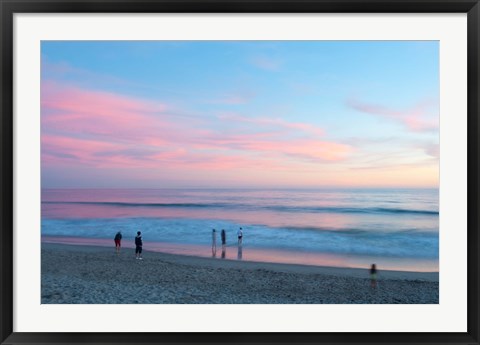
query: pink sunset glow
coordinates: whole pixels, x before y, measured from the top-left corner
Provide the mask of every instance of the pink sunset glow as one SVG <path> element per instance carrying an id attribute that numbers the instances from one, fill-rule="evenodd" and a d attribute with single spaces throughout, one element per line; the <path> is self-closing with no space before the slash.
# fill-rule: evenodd
<path id="1" fill-rule="evenodd" d="M 77 166 L 106 171 L 112 171 L 126 168 L 135 178 L 166 178 L 166 173 L 191 179 L 197 177 L 208 180 L 220 174 L 232 181 L 243 181 L 246 171 L 258 171 L 258 181 L 265 181 L 265 172 L 270 172 L 270 176 L 280 175 L 283 181 L 298 180 L 297 173 L 330 162 L 342 162 L 349 158 L 356 150 L 350 145 L 327 139 L 327 134 L 324 129 L 307 123 L 289 122 L 277 117 L 266 117 L 254 118 L 233 114 L 185 120 L 172 114 L 180 110 L 161 102 L 139 99 L 110 92 L 83 89 L 75 86 L 53 82 L 44 82 L 42 86 L 42 163 L 50 168 L 65 166 L 73 167 Z M 209 171 L 212 175 L 200 177 L 194 171 Z M 256 183 L 255 177 L 249 175 L 249 182 Z M 220 126 L 228 126 L 227 132 L 220 130 Z"/>
<path id="2" fill-rule="evenodd" d="M 42 127 L 60 132 L 71 133 L 80 133 L 84 135 L 109 136 L 115 137 L 137 139 L 143 136 L 148 129 L 153 127 L 169 130 L 164 123 L 154 118 L 154 114 L 164 111 L 165 107 L 163 104 L 134 99 L 100 91 L 92 91 L 46 81 L 42 86 Z"/>
<path id="3" fill-rule="evenodd" d="M 282 128 L 288 130 L 300 130 L 312 134 L 316 136 L 321 136 L 325 135 L 325 131 L 321 128 L 305 123 L 290 123 L 278 118 L 266 118 L 262 117 L 256 118 L 250 118 L 236 114 L 230 114 L 232 113 L 222 115 L 218 118 L 225 120 L 232 121 L 240 123 L 245 123 L 257 126 L 263 126 L 270 127 L 272 126 Z"/>
<path id="4" fill-rule="evenodd" d="M 279 187 L 294 188 L 335 187 L 438 187 L 439 132 L 437 46 L 432 43 L 422 43 L 428 49 L 420 54 L 413 42 L 229 42 L 211 41 L 157 42 L 46 42 L 42 44 L 41 83 L 41 136 L 42 188 L 108 188 Z M 384 59 L 385 54 L 391 54 L 392 59 Z"/>
<path id="5" fill-rule="evenodd" d="M 393 109 L 380 105 L 361 102 L 357 100 L 350 99 L 347 103 L 350 107 L 358 111 L 369 114 L 384 117 L 398 122 L 406 126 L 409 130 L 417 132 L 438 130 L 439 126 L 438 119 L 434 114 L 431 114 L 427 111 L 434 105 L 429 102 L 422 102 L 406 110 L 399 110 Z"/>

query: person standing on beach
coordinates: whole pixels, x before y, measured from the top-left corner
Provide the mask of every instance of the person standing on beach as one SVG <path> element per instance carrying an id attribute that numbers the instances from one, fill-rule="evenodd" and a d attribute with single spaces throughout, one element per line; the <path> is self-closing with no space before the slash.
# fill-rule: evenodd
<path id="1" fill-rule="evenodd" d="M 222 229 L 221 233 L 222 249 L 222 258 L 225 258 L 226 246 L 226 233 L 224 229 Z"/>
<path id="2" fill-rule="evenodd" d="M 375 289 L 377 285 L 377 273 L 376 264 L 372 264 L 370 271 L 371 281 L 371 287 Z"/>
<path id="3" fill-rule="evenodd" d="M 120 231 L 118 231 L 114 238 L 115 246 L 116 250 L 116 254 L 118 255 L 120 251 L 122 235 Z"/>
<path id="4" fill-rule="evenodd" d="M 238 240 L 238 246 L 241 246 L 242 244 L 243 232 L 241 226 L 237 232 Z"/>
<path id="5" fill-rule="evenodd" d="M 141 233 L 139 230 L 136 237 L 135 238 L 136 251 L 135 249 L 136 259 L 142 260 L 142 251 L 143 243 Z"/>
<path id="6" fill-rule="evenodd" d="M 221 235 L 222 247 L 225 247 L 226 245 L 226 233 L 224 229 L 221 230 Z"/>
<path id="7" fill-rule="evenodd" d="M 216 255 L 216 230 L 214 229 L 212 229 L 212 256 L 215 257 Z"/>

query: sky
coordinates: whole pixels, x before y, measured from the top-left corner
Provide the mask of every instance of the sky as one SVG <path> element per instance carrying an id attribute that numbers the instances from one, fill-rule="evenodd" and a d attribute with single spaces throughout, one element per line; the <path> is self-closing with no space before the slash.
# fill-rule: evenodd
<path id="1" fill-rule="evenodd" d="M 439 45 L 436 41 L 41 41 L 41 188 L 322 188 L 326 187 L 439 188 Z"/>

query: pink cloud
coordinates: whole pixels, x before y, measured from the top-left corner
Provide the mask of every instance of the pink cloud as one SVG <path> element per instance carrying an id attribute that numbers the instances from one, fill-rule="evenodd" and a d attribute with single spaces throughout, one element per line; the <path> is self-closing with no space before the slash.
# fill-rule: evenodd
<path id="1" fill-rule="evenodd" d="M 289 156 L 303 158 L 309 160 L 332 161 L 337 161 L 345 159 L 353 150 L 350 146 L 336 143 L 333 142 L 309 140 L 291 140 L 293 141 L 279 142 L 269 141 L 249 143 L 244 146 L 245 150 L 273 152 L 280 154 Z"/>
<path id="2" fill-rule="evenodd" d="M 142 146 L 135 148 L 131 148 L 136 144 L 130 143 L 116 143 L 92 140 L 73 138 L 64 136 L 42 135 L 42 162 L 51 164 L 62 165 L 66 164 L 71 165 L 76 165 L 89 166 L 97 168 L 142 168 L 157 169 L 160 161 L 171 161 L 182 157 L 184 152 L 182 149 L 167 149 L 162 152 L 155 148 Z"/>
<path id="3" fill-rule="evenodd" d="M 437 114 L 433 114 L 428 110 L 434 105 L 430 102 L 425 102 L 419 103 L 413 107 L 405 110 L 392 109 L 381 105 L 361 102 L 357 100 L 351 99 L 347 101 L 347 105 L 351 108 L 364 113 L 375 115 L 391 119 L 400 123 L 410 130 L 415 132 L 434 131 L 439 128 L 439 120 Z"/>
<path id="4" fill-rule="evenodd" d="M 60 169 L 66 166 L 90 167 L 103 170 L 128 171 L 132 176 L 161 175 L 168 171 L 173 176 L 179 174 L 192 174 L 195 178 L 195 171 L 234 173 L 247 169 L 275 169 L 279 171 L 317 162 L 331 162 L 346 159 L 353 149 L 347 145 L 325 140 L 323 129 L 307 123 L 289 122 L 282 119 L 265 117 L 253 119 L 235 115 L 225 116 L 215 119 L 205 117 L 191 118 L 180 117 L 169 114 L 169 107 L 161 102 L 139 99 L 110 92 L 83 89 L 78 87 L 45 81 L 42 85 L 42 163 Z"/>
<path id="5" fill-rule="evenodd" d="M 71 137 L 42 134 L 41 138 L 42 158 L 42 162 L 68 163 L 77 162 L 81 162 L 87 164 L 91 163 L 92 158 L 96 152 L 107 150 L 117 149 L 118 145 L 112 143 L 93 140 L 81 139 Z"/>
<path id="6" fill-rule="evenodd" d="M 267 127 L 270 131 L 273 129 L 278 128 L 303 132 L 309 135 L 321 136 L 325 135 L 325 131 L 321 128 L 311 124 L 303 123 L 298 123 L 288 122 L 282 119 L 276 118 L 267 118 L 263 117 L 253 118 L 243 116 L 236 114 L 228 113 L 230 114 L 224 114 L 219 116 L 220 119 L 235 122 L 253 124 L 251 125 Z"/>
<path id="7" fill-rule="evenodd" d="M 71 137 L 81 137 L 120 143 L 156 146 L 163 145 L 184 135 L 184 125 L 171 118 L 175 117 L 169 114 L 169 108 L 163 103 L 154 101 L 139 99 L 115 93 L 85 89 L 53 82 L 43 82 L 42 87 L 41 112 L 42 131 L 49 133 L 61 134 Z"/>
<path id="8" fill-rule="evenodd" d="M 116 135 L 140 131 L 153 125 L 159 126 L 160 122 L 151 115 L 166 111 L 165 105 L 158 103 L 130 98 L 103 91 L 91 91 L 45 81 L 42 85 L 42 98 L 41 102 L 42 112 L 42 124 L 49 129 L 53 129 L 86 133 L 107 135 L 110 133 Z"/>
<path id="9" fill-rule="evenodd" d="M 214 136 L 195 146 L 202 149 L 214 149 L 218 152 L 223 150 L 227 154 L 234 152 L 242 152 L 256 155 L 260 157 L 267 156 L 281 161 L 291 159 L 307 162 L 320 161 L 340 161 L 348 158 L 354 150 L 351 146 L 344 144 L 328 141 L 309 139 L 294 139 L 262 138 L 262 134 L 254 135 L 220 136 Z"/>

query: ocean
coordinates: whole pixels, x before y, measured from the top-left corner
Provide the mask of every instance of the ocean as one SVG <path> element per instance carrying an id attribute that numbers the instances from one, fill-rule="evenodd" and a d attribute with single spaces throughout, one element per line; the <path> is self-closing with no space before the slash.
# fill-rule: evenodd
<path id="1" fill-rule="evenodd" d="M 42 194 L 42 240 L 47 241 L 61 240 L 66 243 L 112 245 L 115 232 L 122 231 L 124 243 L 131 244 L 138 230 L 142 232 L 145 250 L 156 250 L 189 255 L 212 256 L 212 228 L 218 232 L 217 246 L 220 247 L 220 230 L 225 229 L 227 237 L 226 259 L 234 259 L 348 267 L 366 267 L 375 262 L 379 268 L 418 271 L 438 271 L 439 245 L 439 222 L 438 189 L 199 189 L 43 189 Z M 241 226 L 244 235 L 241 249 L 237 244 L 237 231 Z M 220 252 L 214 256 L 221 258 Z"/>

